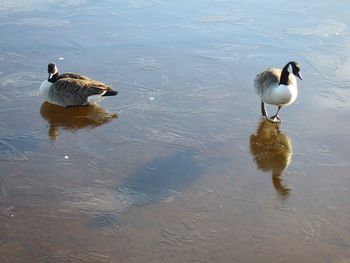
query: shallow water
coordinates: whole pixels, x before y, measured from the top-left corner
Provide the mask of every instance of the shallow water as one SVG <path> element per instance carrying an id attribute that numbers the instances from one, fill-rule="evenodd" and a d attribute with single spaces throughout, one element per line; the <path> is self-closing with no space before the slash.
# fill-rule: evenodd
<path id="1" fill-rule="evenodd" d="M 175 3 L 160 0 L 148 1 L 139 0 L 94 2 L 86 0 L 74 1 L 21 1 L 0 3 L 0 101 L 0 167 L 0 262 L 346 262 L 350 261 L 349 155 L 348 143 L 350 108 L 348 104 L 350 82 L 348 2 L 314 1 L 271 1 L 263 5 L 255 0 L 235 4 L 228 1 L 191 1 Z M 49 62 L 56 62 L 60 70 L 79 72 L 109 84 L 119 91 L 118 96 L 108 98 L 95 107 L 73 108 L 66 109 L 45 103 L 36 95 L 39 85 L 47 76 L 46 69 Z M 296 103 L 281 111 L 282 124 L 278 126 L 260 119 L 260 104 L 253 90 L 253 80 L 256 73 L 270 66 L 281 67 L 291 59 L 301 63 L 304 80 L 299 82 L 299 96 Z"/>

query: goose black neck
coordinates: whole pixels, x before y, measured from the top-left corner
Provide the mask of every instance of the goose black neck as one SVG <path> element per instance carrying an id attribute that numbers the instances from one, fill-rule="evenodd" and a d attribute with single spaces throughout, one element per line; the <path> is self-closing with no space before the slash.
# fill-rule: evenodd
<path id="1" fill-rule="evenodd" d="M 48 79 L 49 82 L 54 83 L 59 79 L 59 75 L 58 72 L 56 73 L 55 74 L 51 76 L 52 77 Z"/>
<path id="2" fill-rule="evenodd" d="M 279 84 L 279 85 L 283 84 L 281 85 L 288 85 L 289 79 L 289 75 L 290 73 L 288 72 L 288 68 L 291 63 L 287 63 L 289 64 L 286 64 L 282 70 Z"/>

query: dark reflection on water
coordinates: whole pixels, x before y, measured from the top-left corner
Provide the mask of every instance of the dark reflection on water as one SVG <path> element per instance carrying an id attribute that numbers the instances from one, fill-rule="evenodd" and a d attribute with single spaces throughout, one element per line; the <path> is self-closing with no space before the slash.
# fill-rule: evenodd
<path id="1" fill-rule="evenodd" d="M 259 126 L 256 132 L 250 136 L 250 151 L 256 163 L 259 170 L 272 172 L 272 178 L 273 184 L 277 192 L 284 198 L 289 197 L 290 190 L 287 186 L 283 184 L 281 177 L 291 163 L 292 156 L 293 152 L 292 148 L 292 144 L 289 136 L 280 131 L 280 124 L 271 122 L 271 121 L 264 119 L 260 121 Z"/>
<path id="2" fill-rule="evenodd" d="M 182 150 L 174 153 L 168 156 L 158 158 L 146 164 L 138 169 L 123 182 L 119 188 L 123 191 L 127 189 L 136 196 L 144 198 L 144 202 L 156 202 L 173 195 L 177 195 L 192 183 L 199 178 L 199 177 L 204 171 L 204 167 L 199 165 L 194 159 L 197 154 L 195 151 L 187 150 Z"/>
<path id="3" fill-rule="evenodd" d="M 44 102 L 40 109 L 40 113 L 43 118 L 48 122 L 49 126 L 49 130 L 48 132 L 49 136 L 52 140 L 56 140 L 59 135 L 59 129 L 67 130 L 73 132 L 75 132 L 80 129 L 90 129 L 95 128 L 111 121 L 114 119 L 117 119 L 117 114 L 113 114 L 106 112 L 103 108 L 98 105 L 93 105 L 78 107 L 70 107 L 66 108 L 46 102 Z"/>
<path id="4" fill-rule="evenodd" d="M 80 187 L 73 189 L 62 189 L 62 192 L 71 200 L 65 202 L 65 209 L 78 212 L 89 215 L 88 226 L 94 228 L 117 228 L 125 223 L 124 219 L 128 210 L 134 207 L 143 207 L 152 204 L 154 205 L 161 202 L 167 203 L 181 197 L 183 192 L 196 181 L 198 180 L 205 171 L 205 167 L 197 162 L 196 158 L 198 154 L 196 151 L 188 150 L 181 150 L 168 155 L 164 156 L 151 161 L 143 165 L 123 181 L 115 188 L 103 187 Z"/>

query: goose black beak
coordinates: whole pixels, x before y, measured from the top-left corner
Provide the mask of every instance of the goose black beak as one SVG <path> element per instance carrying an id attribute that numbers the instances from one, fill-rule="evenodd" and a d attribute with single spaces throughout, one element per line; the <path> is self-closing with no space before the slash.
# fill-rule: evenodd
<path id="1" fill-rule="evenodd" d="M 300 72 L 296 75 L 300 80 L 303 80 L 303 78 Z"/>

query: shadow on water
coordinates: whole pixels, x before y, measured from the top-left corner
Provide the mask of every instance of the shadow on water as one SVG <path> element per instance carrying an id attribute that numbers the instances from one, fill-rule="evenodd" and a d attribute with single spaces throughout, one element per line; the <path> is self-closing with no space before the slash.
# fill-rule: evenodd
<path id="1" fill-rule="evenodd" d="M 140 205 L 152 202 L 157 202 L 163 199 L 178 195 L 184 189 L 198 178 L 203 172 L 205 168 L 198 164 L 194 158 L 196 157 L 196 152 L 191 150 L 185 150 L 176 152 L 169 156 L 159 158 L 148 163 L 138 169 L 121 184 L 118 188 L 119 191 L 126 192 L 134 196 L 133 200 L 138 200 L 138 204 Z"/>
<path id="2" fill-rule="evenodd" d="M 74 132 L 80 129 L 88 128 L 92 129 L 102 125 L 111 121 L 114 119 L 117 119 L 117 115 L 106 112 L 104 109 L 97 105 L 84 106 L 80 107 L 73 107 L 67 108 L 56 105 L 46 102 L 44 102 L 40 109 L 40 113 L 43 118 L 47 121 L 49 125 L 49 129 L 48 134 L 53 141 L 56 140 L 59 135 L 59 129 L 62 129 Z"/>
<path id="3" fill-rule="evenodd" d="M 279 130 L 279 124 L 263 119 L 260 123 L 256 133 L 250 136 L 250 151 L 256 162 L 258 169 L 264 171 L 272 171 L 272 180 L 274 187 L 281 197 L 286 198 L 289 196 L 290 190 L 287 186 L 282 183 L 281 177 L 290 164 L 292 156 L 292 144 L 290 138 Z"/>
<path id="4" fill-rule="evenodd" d="M 158 158 L 143 165 L 113 189 L 106 187 L 88 187 L 69 189 L 64 190 L 65 194 L 71 197 L 71 201 L 66 201 L 65 204 L 73 207 L 74 211 L 79 210 L 83 213 L 86 213 L 92 219 L 88 222 L 89 227 L 97 228 L 106 227 L 117 227 L 123 224 L 122 214 L 132 207 L 140 207 L 160 202 L 171 202 L 177 197 L 190 185 L 197 180 L 203 173 L 205 169 L 196 159 L 198 152 L 191 150 L 181 150 L 170 155 Z"/>

